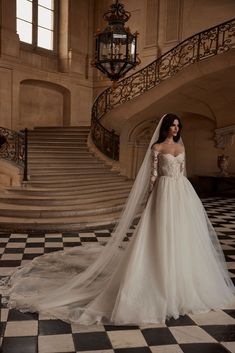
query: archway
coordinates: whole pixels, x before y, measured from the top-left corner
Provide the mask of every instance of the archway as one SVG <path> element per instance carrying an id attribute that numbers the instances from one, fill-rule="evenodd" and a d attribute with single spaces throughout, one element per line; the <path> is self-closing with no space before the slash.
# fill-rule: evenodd
<path id="1" fill-rule="evenodd" d="M 32 128 L 36 126 L 70 126 L 70 108 L 71 104 L 70 91 L 63 86 L 51 82 L 31 79 L 21 81 L 20 86 L 20 115 L 19 122 L 20 128 Z"/>

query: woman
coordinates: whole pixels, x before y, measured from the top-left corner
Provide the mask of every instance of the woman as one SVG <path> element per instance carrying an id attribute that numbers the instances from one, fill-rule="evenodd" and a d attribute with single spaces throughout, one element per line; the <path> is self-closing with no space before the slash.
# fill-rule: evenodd
<path id="1" fill-rule="evenodd" d="M 77 247 L 69 250 L 41 256 L 16 271 L 10 278 L 4 288 L 10 297 L 9 305 L 24 311 L 37 311 L 55 316 L 67 322 L 77 322 L 83 324 L 92 324 L 97 322 L 117 324 L 128 324 L 161 323 L 171 317 L 177 318 L 187 313 L 198 313 L 220 308 L 234 300 L 235 288 L 229 276 L 222 250 L 215 232 L 196 193 L 185 176 L 185 152 L 180 136 L 182 126 L 179 118 L 172 114 L 166 114 L 161 119 L 155 131 L 119 222 L 110 240 L 106 246 Z M 130 242 L 123 243 L 126 232 L 146 202 L 146 196 L 148 196 L 147 203 Z"/>

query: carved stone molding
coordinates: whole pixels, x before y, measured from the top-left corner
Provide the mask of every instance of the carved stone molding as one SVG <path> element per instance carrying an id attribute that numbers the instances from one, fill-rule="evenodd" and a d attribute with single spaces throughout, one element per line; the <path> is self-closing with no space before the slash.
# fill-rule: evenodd
<path id="1" fill-rule="evenodd" d="M 215 136 L 214 138 L 216 143 L 216 147 L 219 148 L 223 149 L 230 146 L 234 143 L 235 137 L 235 125 L 231 125 L 223 128 L 215 129 Z"/>
<path id="2" fill-rule="evenodd" d="M 177 41 L 179 40 L 179 36 L 180 16 L 180 0 L 167 0 L 166 5 L 166 23 L 165 36 L 166 42 L 172 42 Z"/>
<path id="3" fill-rule="evenodd" d="M 147 7 L 146 11 L 147 15 L 145 39 L 145 46 L 146 48 L 150 47 L 155 46 L 157 45 L 158 33 L 158 26 L 159 6 L 159 0 L 147 0 Z"/>

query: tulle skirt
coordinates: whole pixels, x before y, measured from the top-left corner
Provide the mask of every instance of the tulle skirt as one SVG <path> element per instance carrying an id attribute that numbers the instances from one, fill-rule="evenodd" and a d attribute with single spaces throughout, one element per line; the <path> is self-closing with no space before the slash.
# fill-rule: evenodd
<path id="1" fill-rule="evenodd" d="M 67 322 L 76 322 L 82 324 L 92 324 L 98 322 L 116 324 L 127 324 L 162 323 L 170 317 L 176 318 L 187 313 L 199 313 L 219 309 L 235 301 L 235 289 L 228 272 L 222 250 L 215 232 L 206 214 L 201 202 L 187 178 L 183 176 L 177 178 L 161 176 L 158 180 L 150 196 L 137 226 L 125 249 L 121 247 L 116 250 L 120 253 L 117 265 L 109 278 L 98 276 L 95 280 L 95 290 L 89 289 L 80 291 L 79 284 L 79 276 L 97 257 L 102 256 L 102 246 L 78 247 L 68 250 L 42 256 L 15 272 L 8 282 L 3 288 L 6 294 L 10 295 L 9 305 L 24 311 L 37 311 L 55 316 Z"/>
<path id="2" fill-rule="evenodd" d="M 176 318 L 187 313 L 197 313 L 206 312 L 212 309 L 218 309 L 235 300 L 233 283 L 229 277 L 224 258 L 218 239 L 201 202 L 187 178 L 183 177 L 177 179 L 169 177 L 161 177 L 151 196 L 137 228 L 135 238 L 131 244 L 126 255 L 128 264 L 120 275 L 120 285 L 111 318 L 114 322 L 125 323 L 123 322 L 147 323 L 164 322 L 168 318 L 172 317 Z"/>

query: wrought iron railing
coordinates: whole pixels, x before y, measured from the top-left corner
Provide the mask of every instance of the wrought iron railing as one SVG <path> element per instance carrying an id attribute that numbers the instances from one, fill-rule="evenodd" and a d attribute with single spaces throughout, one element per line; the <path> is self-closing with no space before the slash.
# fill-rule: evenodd
<path id="1" fill-rule="evenodd" d="M 27 137 L 28 133 L 26 128 L 23 132 L 19 132 L 12 130 L 6 128 L 0 127 L 0 158 L 5 159 L 12 162 L 17 165 L 23 168 L 23 180 L 26 181 L 28 180 L 27 159 L 27 142 L 28 138 Z"/>
<path id="2" fill-rule="evenodd" d="M 92 116 L 91 127 L 93 143 L 105 154 L 113 159 L 118 160 L 119 156 L 119 136 L 113 131 L 107 130 L 101 123 L 101 119 L 105 114 L 121 104 L 125 103 L 155 87 L 168 78 L 173 76 L 184 68 L 194 63 L 228 51 L 235 47 L 235 19 L 231 20 L 203 31 L 185 40 L 142 69 L 137 72 L 118 82 L 117 86 L 113 90 L 110 86 L 98 96 L 95 101 L 92 108 Z"/>
<path id="3" fill-rule="evenodd" d="M 93 140 L 98 148 L 102 151 L 109 157 L 115 160 L 119 160 L 119 136 L 115 134 L 114 130 L 110 131 L 105 128 L 97 121 L 97 123 L 95 124 L 91 124 L 91 133 Z"/>

